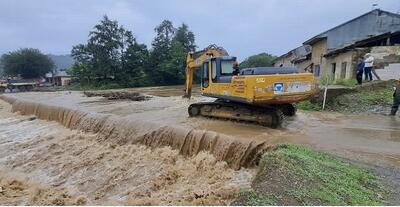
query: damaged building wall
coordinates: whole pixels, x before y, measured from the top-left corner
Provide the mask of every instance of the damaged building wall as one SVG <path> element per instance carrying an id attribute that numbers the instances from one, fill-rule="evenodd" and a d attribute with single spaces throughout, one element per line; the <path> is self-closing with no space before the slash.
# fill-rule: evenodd
<path id="1" fill-rule="evenodd" d="M 374 64 L 376 69 L 382 69 L 392 63 L 400 63 L 400 46 L 378 46 L 376 47 L 371 47 L 370 53 L 374 58 L 375 59 Z"/>
<path id="2" fill-rule="evenodd" d="M 274 67 L 295 67 L 295 65 L 291 62 L 294 57 L 291 53 L 290 55 L 286 55 L 282 57 L 281 57 L 274 61 Z"/>
<path id="3" fill-rule="evenodd" d="M 297 68 L 300 72 L 304 72 L 307 67 L 311 64 L 310 58 L 311 54 L 311 46 L 309 45 L 303 45 L 299 47 L 298 47 L 279 57 L 274 60 L 274 67 L 293 67 Z M 308 71 L 312 71 L 309 68 Z"/>
<path id="4" fill-rule="evenodd" d="M 342 79 L 350 79 L 355 78 L 356 71 L 359 58 L 364 57 L 366 53 L 370 53 L 374 58 L 374 68 L 377 72 L 380 77 L 382 75 L 384 79 L 398 78 L 400 74 L 400 68 L 396 67 L 390 67 L 390 70 L 387 66 L 394 63 L 400 63 L 400 46 L 374 46 L 376 47 L 358 48 L 349 51 L 337 54 L 333 56 L 324 57 L 325 61 L 323 67 L 325 72 L 324 75 L 329 75 L 335 78 L 335 80 Z M 336 67 L 334 72 L 333 67 Z"/>
<path id="5" fill-rule="evenodd" d="M 295 67 L 298 68 L 299 72 L 305 72 L 312 71 L 310 67 L 312 66 L 312 61 L 309 59 L 305 60 L 304 60 L 300 62 L 295 63 Z"/>
<path id="6" fill-rule="evenodd" d="M 377 73 L 380 77 L 382 80 L 399 79 L 400 77 L 400 46 L 381 46 L 379 47 L 374 47 L 370 48 L 370 52 L 372 56 L 373 56 L 375 60 L 374 67 L 375 68 Z"/>

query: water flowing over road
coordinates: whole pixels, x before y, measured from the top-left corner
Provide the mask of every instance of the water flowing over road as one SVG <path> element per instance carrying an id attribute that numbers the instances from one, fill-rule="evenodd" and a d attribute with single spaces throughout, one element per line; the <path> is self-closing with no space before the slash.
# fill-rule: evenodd
<path id="1" fill-rule="evenodd" d="M 400 168 L 400 118 L 380 115 L 348 115 L 326 112 L 299 112 L 296 117 L 287 118 L 285 126 L 280 129 L 271 129 L 247 123 L 205 118 L 188 118 L 187 107 L 193 102 L 213 100 L 196 94 L 191 100 L 181 98 L 182 87 L 152 87 L 125 90 L 143 93 L 153 97 L 146 101 L 110 100 L 100 97 L 86 97 L 80 92 L 69 91 L 20 93 L 3 95 L 0 103 L 0 175 L 4 175 L 12 171 L 52 189 L 67 191 L 72 197 L 78 195 L 76 199 L 91 204 L 171 204 L 222 204 L 228 204 L 242 188 L 248 188 L 256 172 L 254 167 L 262 153 L 277 144 L 290 143 L 306 145 L 320 150 L 332 152 L 348 159 L 375 165 Z"/>

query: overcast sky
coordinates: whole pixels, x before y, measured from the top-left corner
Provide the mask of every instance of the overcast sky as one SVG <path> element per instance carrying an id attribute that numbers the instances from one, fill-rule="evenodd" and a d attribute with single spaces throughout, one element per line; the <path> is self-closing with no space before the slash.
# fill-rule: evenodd
<path id="1" fill-rule="evenodd" d="M 177 26 L 185 22 L 196 35 L 196 42 L 200 49 L 214 43 L 227 49 L 230 54 L 242 59 L 250 55 L 265 52 L 280 55 L 300 45 L 307 39 L 332 27 L 358 16 L 371 10 L 372 4 L 377 3 L 379 8 L 396 13 L 400 11 L 400 0 L 199 0 L 195 1 L 189 0 L 32 0 L 0 0 L 0 54 L 23 47 L 31 47 L 41 49 L 44 53 L 61 54 L 69 54 L 73 45 L 86 42 L 90 29 L 106 14 L 112 19 L 117 21 L 133 32 L 138 40 L 150 46 L 152 40 L 154 36 L 154 27 L 164 19 L 169 19 Z"/>

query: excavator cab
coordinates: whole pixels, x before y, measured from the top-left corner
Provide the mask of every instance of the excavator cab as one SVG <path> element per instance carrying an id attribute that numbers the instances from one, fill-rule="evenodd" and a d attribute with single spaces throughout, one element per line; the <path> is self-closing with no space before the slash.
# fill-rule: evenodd
<path id="1" fill-rule="evenodd" d="M 205 61 L 204 62 L 202 66 L 201 80 L 202 88 L 206 88 L 210 86 L 210 81 L 213 83 L 230 83 L 232 79 L 233 76 L 239 74 L 238 69 L 236 65 L 234 64 L 237 64 L 236 57 L 227 56 L 223 56 L 221 57 L 211 58 Z"/>

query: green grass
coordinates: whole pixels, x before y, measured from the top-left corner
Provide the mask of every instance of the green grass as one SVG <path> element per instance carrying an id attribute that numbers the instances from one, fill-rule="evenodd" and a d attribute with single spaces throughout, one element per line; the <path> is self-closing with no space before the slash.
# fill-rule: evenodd
<path id="1" fill-rule="evenodd" d="M 393 100 L 393 89 L 389 88 L 373 90 L 363 91 L 355 93 L 347 94 L 338 97 L 333 100 L 335 101 L 327 102 L 326 109 L 331 111 L 346 112 L 364 112 L 369 110 L 375 106 L 384 106 L 388 107 L 392 104 Z"/>
<path id="2" fill-rule="evenodd" d="M 365 91 L 361 92 L 358 96 L 355 97 L 360 101 L 361 104 L 391 104 L 393 101 L 393 90 L 390 88 L 385 88 L 387 89 L 383 89 L 371 92 L 372 91 Z"/>
<path id="3" fill-rule="evenodd" d="M 388 193 L 384 189 L 380 179 L 362 167 L 348 163 L 332 155 L 316 151 L 305 147 L 294 145 L 283 145 L 271 152 L 265 154 L 262 158 L 258 174 L 252 186 L 255 191 L 248 191 L 242 192 L 239 198 L 245 201 L 239 204 L 247 205 L 383 205 L 384 196 Z"/>
<path id="4" fill-rule="evenodd" d="M 349 87 L 353 87 L 357 85 L 357 81 L 354 79 L 339 79 L 341 80 L 336 80 L 334 83 L 334 85 L 339 85 Z"/>
<path id="5" fill-rule="evenodd" d="M 246 201 L 246 205 L 255 206 L 260 206 L 258 205 L 266 206 L 277 205 L 276 198 L 272 196 L 264 196 L 260 195 L 256 192 L 254 190 L 248 189 L 250 190 L 244 190 L 240 192 L 239 196 L 240 196 Z"/>
<path id="6" fill-rule="evenodd" d="M 301 102 L 297 104 L 296 103 L 297 108 L 302 110 L 309 111 L 320 111 L 322 110 L 322 106 L 321 106 L 317 104 L 312 103 L 309 101 L 305 101 Z"/>

